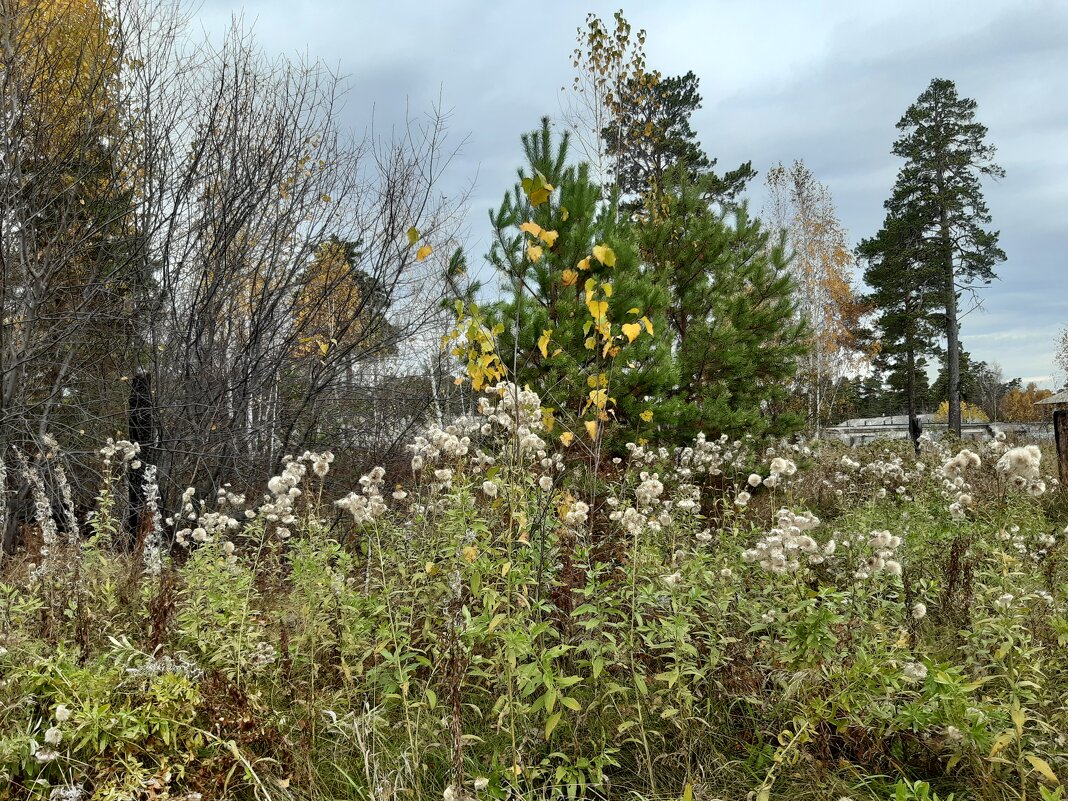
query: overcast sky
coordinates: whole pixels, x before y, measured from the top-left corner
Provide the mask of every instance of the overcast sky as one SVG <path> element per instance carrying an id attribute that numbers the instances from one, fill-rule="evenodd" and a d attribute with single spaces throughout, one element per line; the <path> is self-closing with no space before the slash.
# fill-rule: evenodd
<path id="1" fill-rule="evenodd" d="M 1063 380 L 1052 364 L 1055 341 L 1068 316 L 1068 3 L 1060 0 L 829 2 L 707 0 L 691 2 L 632 3 L 623 10 L 634 26 L 646 28 L 648 65 L 666 74 L 697 73 L 705 103 L 693 122 L 705 148 L 725 168 L 750 159 L 760 175 L 749 191 L 753 208 L 760 211 L 764 172 L 776 162 L 802 159 L 830 189 L 853 243 L 877 231 L 900 161 L 890 154 L 897 120 L 934 77 L 955 80 L 960 94 L 974 99 L 1007 177 L 986 184 L 986 196 L 1008 258 L 983 296 L 983 308 L 962 320 L 962 342 L 975 359 L 1000 362 L 1006 374 L 1050 386 Z M 570 83 L 575 34 L 589 10 L 608 20 L 620 4 L 545 0 L 535 4 L 496 0 L 374 0 L 207 0 L 200 14 L 205 30 L 219 33 L 234 14 L 241 14 L 267 52 L 309 55 L 341 70 L 350 86 L 345 119 L 355 130 L 367 130 L 374 112 L 376 129 L 403 122 L 406 106 L 418 113 L 443 98 L 454 140 L 468 139 L 443 184 L 457 193 L 474 183 L 469 212 L 471 264 L 481 263 L 488 236 L 486 213 L 512 184 L 520 160 L 519 135 L 535 126 L 542 114 L 559 115 L 561 87 Z"/>

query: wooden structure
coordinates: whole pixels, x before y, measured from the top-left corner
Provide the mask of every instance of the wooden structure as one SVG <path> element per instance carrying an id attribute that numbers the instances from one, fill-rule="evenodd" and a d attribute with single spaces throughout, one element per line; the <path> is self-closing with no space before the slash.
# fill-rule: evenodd
<path id="1" fill-rule="evenodd" d="M 1059 473 L 1059 479 L 1062 489 L 1068 488 L 1068 389 L 1036 402 L 1036 405 L 1046 405 L 1054 407 L 1053 418 L 1053 434 L 1056 445 Z"/>

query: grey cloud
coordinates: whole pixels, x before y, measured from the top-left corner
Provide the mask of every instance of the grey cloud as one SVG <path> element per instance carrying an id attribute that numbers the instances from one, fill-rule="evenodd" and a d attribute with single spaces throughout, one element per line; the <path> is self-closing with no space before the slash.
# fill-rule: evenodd
<path id="1" fill-rule="evenodd" d="M 1008 260 L 983 296 L 985 311 L 972 314 L 963 323 L 963 342 L 976 358 L 1000 362 L 1008 375 L 1050 375 L 1056 330 L 1068 321 L 1068 304 L 1061 302 L 1062 244 L 1068 236 L 1068 146 L 1068 5 L 1033 0 L 1011 3 L 963 1 L 860 4 L 844 0 L 813 5 L 780 0 L 713 4 L 695 1 L 635 5 L 626 12 L 635 26 L 648 29 L 649 64 L 671 74 L 692 69 L 701 79 L 705 104 L 694 123 L 706 147 L 726 168 L 750 159 L 761 173 L 776 162 L 802 158 L 831 189 L 854 242 L 875 232 L 900 162 L 890 154 L 898 118 L 934 76 L 954 79 L 963 94 L 975 98 L 1008 177 L 986 187 L 987 196 Z M 587 6 L 555 0 L 537 6 L 516 2 L 485 3 L 477 1 L 369 3 L 250 1 L 244 5 L 266 49 L 307 52 L 339 67 L 351 80 L 346 117 L 354 129 L 365 130 L 374 106 L 377 126 L 403 120 L 405 105 L 419 113 L 442 97 L 457 139 L 470 135 L 446 182 L 447 191 L 463 191 L 477 172 L 478 182 L 470 196 L 470 262 L 476 266 L 489 243 L 486 213 L 512 185 L 520 157 L 518 137 L 546 113 L 558 117 L 561 87 L 570 81 L 575 29 L 584 22 Z M 209 0 L 204 9 L 205 27 L 223 24 L 238 0 Z M 588 4 L 606 20 L 618 6 L 617 1 Z M 758 178 L 750 202 L 758 210 L 764 197 Z"/>

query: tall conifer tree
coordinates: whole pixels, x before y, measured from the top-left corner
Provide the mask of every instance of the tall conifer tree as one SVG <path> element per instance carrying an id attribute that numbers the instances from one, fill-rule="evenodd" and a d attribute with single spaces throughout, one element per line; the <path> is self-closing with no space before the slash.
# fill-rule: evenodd
<path id="1" fill-rule="evenodd" d="M 991 219 L 981 187 L 982 176 L 1001 177 L 1005 172 L 994 162 L 995 148 L 986 142 L 987 128 L 975 119 L 976 101 L 959 97 L 954 82 L 935 78 L 896 125 L 901 134 L 894 144 L 893 154 L 905 159 L 891 197 L 885 204 L 889 214 L 899 220 L 908 219 L 920 239 L 918 255 L 942 297 L 938 304 L 944 315 L 950 429 L 960 435 L 960 353 L 958 307 L 959 294 L 989 283 L 995 277 L 994 266 L 1006 257 L 998 245 L 998 232 L 987 229 Z"/>
<path id="2" fill-rule="evenodd" d="M 926 399 L 928 386 L 924 357 L 935 352 L 939 321 L 937 310 L 942 294 L 939 290 L 941 275 L 928 256 L 922 230 L 917 220 L 905 210 L 902 214 L 888 213 L 882 229 L 873 237 L 862 242 L 858 248 L 858 257 L 866 262 L 864 281 L 872 290 L 866 299 L 875 310 L 880 347 L 874 361 L 877 368 L 885 374 L 890 390 L 904 396 L 913 441 L 918 453 L 919 421 L 919 406 Z"/>
<path id="3" fill-rule="evenodd" d="M 676 165 L 684 165 L 690 179 L 702 178 L 702 187 L 709 198 L 725 204 L 732 204 L 756 173 L 748 161 L 721 175 L 714 171 L 718 160 L 709 157 L 703 149 L 691 124 L 691 116 L 702 106 L 698 78 L 692 71 L 680 76 L 662 77 L 656 72 L 652 81 L 645 75 L 630 80 L 616 108 L 616 116 L 602 131 L 607 150 L 615 160 L 615 180 L 621 195 L 634 199 L 658 194 L 664 190 L 665 175 Z"/>

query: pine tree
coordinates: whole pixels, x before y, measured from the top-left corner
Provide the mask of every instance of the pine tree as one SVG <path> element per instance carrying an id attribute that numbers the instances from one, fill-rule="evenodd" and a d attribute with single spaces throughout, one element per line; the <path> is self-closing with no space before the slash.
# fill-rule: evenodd
<path id="1" fill-rule="evenodd" d="M 778 414 L 805 348 L 806 327 L 797 318 L 787 257 L 781 240 L 775 247 L 768 247 L 769 233 L 758 220 L 750 217 L 744 204 L 729 212 L 709 203 L 706 184 L 693 180 L 681 165 L 668 172 L 659 212 L 638 224 L 643 257 L 658 279 L 671 291 L 668 320 L 673 338 L 679 384 L 674 390 L 672 435 L 684 441 L 703 431 L 706 435 L 787 434 L 799 429 L 803 421 L 797 413 Z"/>
<path id="2" fill-rule="evenodd" d="M 980 406 L 983 398 L 983 391 L 980 385 L 980 379 L 986 367 L 985 362 L 973 362 L 970 353 L 962 348 L 960 352 L 959 387 L 959 394 L 962 401 L 966 401 Z M 932 396 L 939 402 L 948 400 L 948 375 L 944 363 L 931 387 Z"/>
<path id="3" fill-rule="evenodd" d="M 910 217 L 922 242 L 922 258 L 934 274 L 944 320 L 950 430 L 960 433 L 960 355 L 958 309 L 958 294 L 988 283 L 994 278 L 994 265 L 1006 258 L 998 243 L 998 232 L 985 229 L 991 218 L 981 189 L 981 176 L 1003 177 L 1004 171 L 994 162 L 995 148 L 986 142 L 987 128 L 975 120 L 976 102 L 959 96 L 953 81 L 935 78 L 896 125 L 902 136 L 893 145 L 893 154 L 905 159 L 886 209 L 897 217 Z"/>
<path id="4" fill-rule="evenodd" d="M 667 172 L 677 165 L 683 165 L 692 181 L 702 176 L 705 190 L 709 197 L 724 203 L 732 203 L 755 173 L 749 161 L 721 176 L 714 172 L 717 161 L 705 153 L 691 124 L 691 117 L 701 106 L 698 77 L 691 71 L 682 76 L 662 77 L 656 72 L 651 82 L 646 74 L 630 80 L 612 119 L 602 132 L 608 154 L 614 159 L 616 184 L 622 195 L 632 198 L 643 198 L 649 194 L 657 195 L 662 191 Z"/>
<path id="5" fill-rule="evenodd" d="M 641 269 L 629 224 L 618 219 L 614 206 L 601 204 L 601 188 L 591 180 L 587 163 L 573 164 L 568 162 L 569 134 L 554 137 L 547 117 L 539 129 L 521 137 L 527 166 L 519 171 L 519 180 L 540 175 L 556 190 L 551 200 L 534 207 L 519 184 L 505 198 L 497 212 L 490 215 L 496 238 L 487 259 L 509 283 L 510 298 L 496 306 L 492 314 L 505 328 L 498 341 L 501 356 L 518 383 L 534 388 L 569 429 L 585 415 L 591 389 L 603 374 L 612 403 L 608 411 L 619 437 L 635 438 L 649 429 L 650 410 L 675 382 L 667 339 L 649 334 L 663 332 L 666 292 Z M 600 288 L 609 283 L 608 320 L 641 325 L 645 334 L 625 344 L 616 357 L 602 347 L 590 348 L 591 331 L 586 284 L 592 278 Z M 539 244 L 537 259 L 531 259 L 519 226 L 529 221 L 557 235 L 551 245 Z M 615 260 L 610 265 L 589 257 L 593 247 L 607 245 Z"/>
<path id="6" fill-rule="evenodd" d="M 872 290 L 867 297 L 868 303 L 877 310 L 875 324 L 878 331 L 879 348 L 874 364 L 885 375 L 888 387 L 904 401 L 914 444 L 918 452 L 919 410 L 928 393 L 925 356 L 936 353 L 935 340 L 938 330 L 939 275 L 926 256 L 922 232 L 912 216 L 897 216 L 891 212 L 887 216 L 882 229 L 873 237 L 858 245 L 858 257 L 866 262 L 864 281 Z"/>

